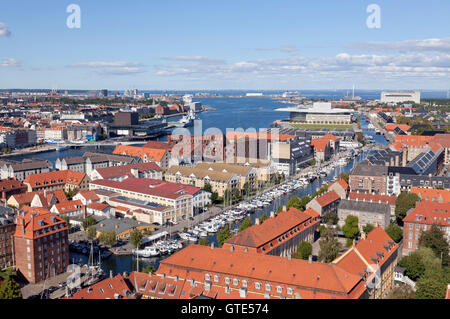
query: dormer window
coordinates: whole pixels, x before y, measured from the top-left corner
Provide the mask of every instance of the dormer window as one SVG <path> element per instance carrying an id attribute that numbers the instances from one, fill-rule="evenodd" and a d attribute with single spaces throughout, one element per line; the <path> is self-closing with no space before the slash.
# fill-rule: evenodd
<path id="1" fill-rule="evenodd" d="M 219 282 L 219 275 L 215 275 L 214 278 L 214 282 Z"/>
<path id="2" fill-rule="evenodd" d="M 255 289 L 259 290 L 260 288 L 261 290 L 261 283 L 257 282 L 255 284 Z"/>
<path id="3" fill-rule="evenodd" d="M 233 280 L 233 285 L 237 286 L 239 283 L 239 279 L 235 278 Z"/>
<path id="4" fill-rule="evenodd" d="M 205 274 L 205 280 L 208 281 L 210 280 L 211 276 L 210 274 Z"/>
<path id="5" fill-rule="evenodd" d="M 271 289 L 271 284 L 266 284 L 265 286 L 265 290 L 269 292 Z"/>
<path id="6" fill-rule="evenodd" d="M 293 289 L 290 287 L 287 288 L 287 293 L 288 295 L 292 295 L 293 293 Z"/>

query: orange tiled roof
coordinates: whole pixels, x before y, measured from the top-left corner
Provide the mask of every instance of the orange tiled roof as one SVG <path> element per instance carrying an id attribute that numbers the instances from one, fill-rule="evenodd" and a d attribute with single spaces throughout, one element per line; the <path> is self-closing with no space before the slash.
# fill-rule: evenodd
<path id="1" fill-rule="evenodd" d="M 100 199 L 94 191 L 84 190 L 82 190 L 77 193 L 79 194 L 84 198 L 88 200 L 95 201 L 101 200 Z"/>
<path id="2" fill-rule="evenodd" d="M 378 202 L 387 203 L 392 206 L 396 204 L 396 200 L 397 198 L 396 196 L 382 195 L 378 194 L 360 193 L 354 192 L 350 192 L 348 198 L 348 199 L 353 200 Z"/>
<path id="3" fill-rule="evenodd" d="M 125 280 L 127 280 L 120 274 L 118 274 L 114 277 L 105 279 L 99 282 L 88 287 L 81 289 L 68 298 L 70 299 L 134 299 L 133 294 Z"/>
<path id="4" fill-rule="evenodd" d="M 295 135 L 283 134 L 258 133 L 254 132 L 227 132 L 226 137 L 228 139 L 237 139 L 245 137 L 255 139 L 260 139 L 275 140 L 284 141 L 295 137 Z"/>
<path id="5" fill-rule="evenodd" d="M 63 171 L 53 171 L 44 173 L 34 174 L 30 175 L 24 179 L 24 183 L 28 184 L 32 187 L 48 186 L 67 184 L 77 185 L 76 186 L 80 185 L 83 180 L 87 175 L 84 173 L 76 172 L 69 170 L 65 170 Z"/>
<path id="6" fill-rule="evenodd" d="M 36 230 L 40 230 L 45 228 L 47 230 L 46 234 L 56 233 L 57 232 L 68 229 L 65 221 L 49 211 L 48 209 L 42 208 L 33 208 L 25 205 L 22 209 L 22 213 L 19 213 L 16 217 L 16 231 L 14 235 L 16 237 L 24 237 L 29 239 L 33 239 L 38 237 L 35 232 Z"/>
<path id="7" fill-rule="evenodd" d="M 335 184 L 339 184 L 344 190 L 347 190 L 349 186 L 347 182 L 343 179 L 339 179 L 339 180 L 329 185 L 328 189 L 330 189 L 331 186 Z"/>
<path id="8" fill-rule="evenodd" d="M 343 298 L 347 299 L 358 298 L 365 292 L 365 285 L 361 277 L 350 273 L 335 265 L 294 259 L 290 260 L 276 256 L 243 252 L 220 248 L 211 249 L 210 247 L 198 245 L 191 245 L 161 261 L 157 274 L 175 276 L 189 280 L 194 280 L 194 288 L 190 283 L 186 282 L 180 295 L 191 297 L 204 291 L 202 284 L 205 280 L 205 275 L 210 274 L 213 287 L 217 292 L 216 298 L 234 298 L 239 297 L 236 293 L 242 285 L 243 280 L 247 280 L 247 290 L 251 299 L 255 294 L 265 296 L 267 283 L 270 290 L 270 298 L 278 298 L 283 297 L 292 298 L 298 293 L 303 299 L 320 299 Z M 228 285 L 233 293 L 227 294 L 224 288 Z M 292 288 L 292 294 L 287 294 L 288 288 Z M 217 282 L 213 279 L 216 274 L 218 275 Z M 258 282 L 261 288 L 255 287 Z M 282 292 L 278 292 L 278 285 Z M 234 279 L 238 280 L 235 286 Z M 230 278 L 228 284 L 226 278 Z M 196 280 L 201 284 L 195 284 Z"/>
<path id="9" fill-rule="evenodd" d="M 153 161 L 160 162 L 163 158 L 167 150 L 163 149 L 152 148 L 123 145 L 119 145 L 114 149 L 113 154 L 127 155 L 134 157 L 139 157 L 145 160 L 149 161 Z"/>
<path id="10" fill-rule="evenodd" d="M 59 214 L 64 214 L 80 210 L 81 209 L 83 205 L 81 201 L 80 200 L 77 200 L 73 201 L 69 201 L 62 203 L 58 203 L 53 206 L 57 209 L 57 210 Z"/>
<path id="11" fill-rule="evenodd" d="M 327 139 L 312 139 L 311 141 L 311 145 L 318 151 L 323 152 L 327 149 L 326 148 L 330 146 L 330 141 Z"/>
<path id="12" fill-rule="evenodd" d="M 102 211 L 107 208 L 110 207 L 108 204 L 96 202 L 94 202 L 92 203 L 88 205 L 87 204 L 87 208 L 93 209 L 95 210 Z"/>
<path id="13" fill-rule="evenodd" d="M 440 203 L 431 201 L 421 200 L 417 205 L 403 220 L 405 222 L 411 222 L 425 224 L 437 224 L 445 226 L 449 226 L 450 224 L 449 214 L 450 210 L 450 203 Z"/>
<path id="14" fill-rule="evenodd" d="M 401 130 L 405 131 L 409 131 L 410 127 L 409 125 L 404 124 L 400 124 L 388 123 L 387 125 L 386 123 L 385 129 L 388 131 L 394 131 L 398 126 Z"/>
<path id="15" fill-rule="evenodd" d="M 399 246 L 395 243 L 383 229 L 383 228 L 379 226 L 374 229 L 367 235 L 365 239 L 362 239 L 355 245 L 342 255 L 332 262 L 333 263 L 349 272 L 353 274 L 364 274 L 366 269 L 371 269 L 371 272 L 375 272 L 378 266 L 381 268 L 388 258 L 396 252 Z"/>
<path id="16" fill-rule="evenodd" d="M 431 136 L 427 136 L 407 135 L 396 135 L 395 138 L 395 142 L 402 142 L 402 143 L 407 145 L 408 146 L 413 146 L 417 147 L 420 146 L 425 146 L 428 142 L 432 141 L 433 137 Z"/>
<path id="17" fill-rule="evenodd" d="M 300 232 L 319 222 L 319 218 L 313 222 L 312 214 L 311 210 L 306 213 L 292 207 L 287 211 L 278 213 L 275 218 L 268 218 L 261 224 L 252 226 L 239 233 L 225 242 L 230 245 L 244 246 L 248 247 L 259 248 L 263 246 L 267 246 L 265 250 L 267 251 L 273 249 L 280 243 L 276 241 L 277 238 L 290 231 L 299 227 Z M 269 248 L 268 243 L 272 242 L 273 247 Z M 290 239 L 292 235 L 288 235 L 286 240 Z M 316 213 L 316 218 L 320 214 Z"/>
<path id="18" fill-rule="evenodd" d="M 324 207 L 330 204 L 335 201 L 340 199 L 339 195 L 334 191 L 330 191 L 312 200 L 316 200 L 318 204 L 322 207 Z"/>
<path id="19" fill-rule="evenodd" d="M 420 188 L 418 187 L 411 187 L 411 192 L 417 194 L 422 200 L 431 201 L 437 201 L 445 203 L 450 203 L 450 190 L 446 189 L 441 190 L 439 189 Z"/>

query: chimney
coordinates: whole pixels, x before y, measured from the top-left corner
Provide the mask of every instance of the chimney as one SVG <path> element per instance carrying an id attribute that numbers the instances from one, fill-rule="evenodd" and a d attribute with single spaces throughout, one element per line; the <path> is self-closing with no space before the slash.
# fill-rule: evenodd
<path id="1" fill-rule="evenodd" d="M 287 207 L 285 206 L 283 206 L 283 211 L 287 211 Z"/>
<path id="2" fill-rule="evenodd" d="M 87 210 L 86 205 L 83 205 L 83 216 L 82 214 L 84 220 L 85 219 L 87 218 Z"/>
<path id="3" fill-rule="evenodd" d="M 234 246 L 232 245 L 230 245 L 230 252 L 233 252 L 234 250 Z"/>
<path id="4" fill-rule="evenodd" d="M 270 217 L 273 218 L 277 217 L 275 216 L 275 212 L 273 211 L 270 212 Z"/>
<path id="5" fill-rule="evenodd" d="M 361 232 L 361 239 L 365 240 L 366 238 L 366 233 L 365 232 Z"/>
<path id="6" fill-rule="evenodd" d="M 113 276 L 113 273 L 111 269 L 110 271 L 110 278 L 114 277 Z"/>
<path id="7" fill-rule="evenodd" d="M 260 220 L 261 219 L 257 218 L 255 220 L 255 225 L 260 225 Z"/>
<path id="8" fill-rule="evenodd" d="M 213 249 L 214 249 L 215 245 L 213 241 L 210 245 L 210 248 Z"/>
<path id="9" fill-rule="evenodd" d="M 312 262 L 312 256 L 311 254 L 308 258 L 308 263 L 311 264 Z"/>

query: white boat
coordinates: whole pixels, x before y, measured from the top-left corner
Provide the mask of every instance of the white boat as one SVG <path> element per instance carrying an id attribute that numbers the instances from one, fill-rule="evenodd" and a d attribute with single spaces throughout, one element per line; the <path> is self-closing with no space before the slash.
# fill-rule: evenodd
<path id="1" fill-rule="evenodd" d="M 138 256 L 141 257 L 155 257 L 160 255 L 160 253 L 159 249 L 153 246 L 148 246 L 143 249 L 139 250 L 140 249 L 133 250 L 133 253 Z"/>
<path id="2" fill-rule="evenodd" d="M 194 111 L 192 109 L 190 110 L 189 110 L 188 114 L 185 115 L 177 122 L 172 123 L 177 127 L 189 127 L 193 126 L 194 122 L 197 118 Z"/>

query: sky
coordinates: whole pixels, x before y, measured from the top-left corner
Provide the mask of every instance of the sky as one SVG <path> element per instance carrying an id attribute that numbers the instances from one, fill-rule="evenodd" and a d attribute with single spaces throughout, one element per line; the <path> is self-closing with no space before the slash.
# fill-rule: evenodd
<path id="1" fill-rule="evenodd" d="M 0 7 L 0 88 L 75 89 L 203 90 L 234 89 L 271 90 L 347 89 L 355 85 L 357 89 L 427 89 L 450 90 L 450 0 L 373 0 L 369 1 L 349 0 L 317 0 L 313 1 L 291 0 L 229 0 L 225 1 L 209 0 L 131 0 L 127 1 L 105 0 L 33 0 L 3 1 Z M 74 19 L 74 10 L 68 10 L 73 3 L 80 8 L 79 19 Z"/>

